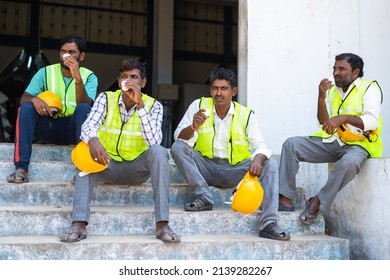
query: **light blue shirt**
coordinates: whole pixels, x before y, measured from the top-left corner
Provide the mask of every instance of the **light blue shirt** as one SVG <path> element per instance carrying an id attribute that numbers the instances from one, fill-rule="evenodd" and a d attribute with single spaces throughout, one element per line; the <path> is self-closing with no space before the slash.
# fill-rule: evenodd
<path id="1" fill-rule="evenodd" d="M 33 77 L 30 82 L 26 90 L 24 91 L 26 92 L 33 96 L 36 96 L 47 89 L 46 86 L 46 82 L 45 67 L 42 67 Z M 88 96 L 94 101 L 96 97 L 98 82 L 97 76 L 95 74 L 91 74 L 88 78 L 86 82 L 84 83 L 84 87 Z M 63 77 L 66 87 L 67 87 L 73 79 L 74 78 L 68 78 L 64 76 Z"/>

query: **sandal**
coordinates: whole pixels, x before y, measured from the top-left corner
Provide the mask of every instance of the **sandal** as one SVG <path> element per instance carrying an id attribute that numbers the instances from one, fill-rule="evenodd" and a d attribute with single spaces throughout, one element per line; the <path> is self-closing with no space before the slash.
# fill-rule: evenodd
<path id="1" fill-rule="evenodd" d="M 59 236 L 59 238 L 61 242 L 70 243 L 78 242 L 79 241 L 87 238 L 87 235 L 82 233 L 80 227 L 71 227 L 61 236 Z M 76 233 L 77 237 L 78 238 L 69 238 Z"/>
<path id="2" fill-rule="evenodd" d="M 22 169 L 17 169 L 17 170 L 9 175 L 6 179 L 8 183 L 24 183 L 29 182 L 29 180 L 28 175 L 26 171 Z"/>
<path id="3" fill-rule="evenodd" d="M 284 211 L 293 212 L 295 211 L 295 207 L 294 205 L 292 206 L 287 206 L 279 202 L 278 211 Z"/>
<path id="4" fill-rule="evenodd" d="M 307 201 L 306 202 L 305 209 L 301 212 L 299 218 L 301 223 L 308 226 L 316 222 L 317 220 L 317 216 L 319 212 L 318 210 L 315 214 L 311 213 L 310 212 L 310 204 L 314 197 L 312 197 Z"/>
<path id="5" fill-rule="evenodd" d="M 167 243 L 179 243 L 181 240 L 181 236 L 177 234 L 173 231 L 170 229 L 168 230 L 162 230 L 158 235 L 156 232 L 156 237 L 160 240 Z"/>
<path id="6" fill-rule="evenodd" d="M 265 238 L 283 241 L 288 241 L 290 238 L 290 233 L 282 231 L 275 223 L 270 223 L 263 229 L 259 232 L 259 236 Z"/>
<path id="7" fill-rule="evenodd" d="M 184 208 L 187 211 L 209 211 L 213 209 L 213 203 L 209 202 L 204 196 L 199 196 L 191 203 L 186 204 Z"/>

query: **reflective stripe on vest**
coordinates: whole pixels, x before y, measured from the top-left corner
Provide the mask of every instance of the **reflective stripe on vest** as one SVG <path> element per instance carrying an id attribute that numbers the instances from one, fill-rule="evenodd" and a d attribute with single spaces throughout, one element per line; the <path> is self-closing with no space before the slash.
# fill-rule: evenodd
<path id="1" fill-rule="evenodd" d="M 76 92 L 75 81 L 76 80 L 72 79 L 67 88 L 64 80 L 60 62 L 52 65 L 46 66 L 46 85 L 47 89 L 53 92 L 60 97 L 62 105 L 62 112 L 56 116 L 61 117 L 65 117 L 72 116 L 77 105 L 76 100 Z M 86 83 L 87 79 L 93 72 L 83 67 L 80 67 L 80 72 L 83 83 Z"/>
<path id="2" fill-rule="evenodd" d="M 234 114 L 231 121 L 228 143 L 227 142 L 228 150 L 228 160 L 230 164 L 234 165 L 246 159 L 252 158 L 249 149 L 249 144 L 246 133 L 246 129 L 252 110 L 243 106 L 236 102 L 233 102 L 234 106 Z M 215 134 L 213 116 L 211 113 L 211 117 L 207 118 L 206 122 L 198 128 L 198 138 L 194 148 L 200 152 L 204 156 L 212 159 L 214 157 L 213 148 L 213 143 Z M 209 109 L 212 113 L 214 110 L 214 103 L 212 98 L 201 98 L 200 103 L 200 109 Z"/>
<path id="3" fill-rule="evenodd" d="M 382 92 L 379 86 L 376 81 L 361 80 L 361 82 L 358 89 L 356 85 L 348 94 L 343 100 L 339 95 L 338 88 L 334 85 L 330 90 L 329 88 L 328 97 L 331 102 L 330 117 L 334 117 L 340 115 L 349 115 L 360 116 L 363 111 L 363 102 L 364 96 L 367 90 L 371 86 L 375 86 Z M 379 116 L 378 127 L 374 135 L 371 136 L 370 139 L 365 138 L 363 141 L 356 141 L 352 142 L 342 141 L 349 145 L 358 145 L 364 148 L 369 153 L 370 157 L 376 158 L 382 156 L 384 149 L 382 140 L 381 135 L 381 131 L 383 123 L 382 116 Z M 322 130 L 310 136 L 328 138 L 332 136 L 328 134 Z"/>
<path id="4" fill-rule="evenodd" d="M 122 160 L 126 160 L 130 161 L 136 159 L 141 154 L 149 148 L 146 144 L 141 132 L 141 124 L 138 109 L 124 125 L 122 122 L 120 111 L 118 104 L 120 94 L 122 93 L 120 89 L 114 92 L 106 92 L 107 104 L 107 115 L 98 133 L 98 137 L 100 141 L 105 148 L 110 157 L 116 161 L 121 162 Z M 145 108 L 149 113 L 156 99 L 150 97 L 146 94 L 142 94 L 142 98 Z"/>

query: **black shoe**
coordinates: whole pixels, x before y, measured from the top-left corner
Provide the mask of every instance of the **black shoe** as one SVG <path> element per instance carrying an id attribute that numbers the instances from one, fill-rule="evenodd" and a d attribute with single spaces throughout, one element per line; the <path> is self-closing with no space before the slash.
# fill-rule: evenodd
<path id="1" fill-rule="evenodd" d="M 191 203 L 187 203 L 184 208 L 187 211 L 191 211 L 195 212 L 200 211 L 211 211 L 213 208 L 213 203 L 212 203 L 209 201 L 203 196 L 199 196 Z"/>

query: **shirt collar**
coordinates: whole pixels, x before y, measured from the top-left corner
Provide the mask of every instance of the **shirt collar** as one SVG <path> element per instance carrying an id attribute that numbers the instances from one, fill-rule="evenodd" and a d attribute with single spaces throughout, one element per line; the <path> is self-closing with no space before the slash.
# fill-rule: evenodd
<path id="1" fill-rule="evenodd" d="M 235 107 L 233 102 L 231 100 L 231 104 L 228 111 L 227 115 L 234 115 L 235 110 L 234 106 Z M 216 111 L 215 107 L 214 105 L 213 112 L 213 113 L 217 114 Z"/>
<path id="2" fill-rule="evenodd" d="M 358 87 L 360 86 L 361 82 L 361 78 L 359 77 L 353 81 L 350 85 L 346 92 L 343 92 L 342 88 L 339 88 L 339 92 L 344 94 L 344 95 L 350 92 L 355 86 Z"/>
<path id="3" fill-rule="evenodd" d="M 123 98 L 123 94 L 121 93 L 119 97 L 118 104 L 118 105 L 123 107 L 126 108 L 125 102 L 124 102 Z M 131 109 L 135 109 L 137 105 L 136 103 Z"/>

